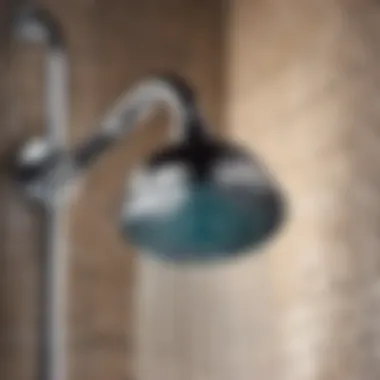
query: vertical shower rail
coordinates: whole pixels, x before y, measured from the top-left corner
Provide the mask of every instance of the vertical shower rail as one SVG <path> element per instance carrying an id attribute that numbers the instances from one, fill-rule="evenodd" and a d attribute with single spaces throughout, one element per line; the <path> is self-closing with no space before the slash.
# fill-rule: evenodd
<path id="1" fill-rule="evenodd" d="M 45 197 L 43 203 L 45 238 L 40 287 L 40 319 L 39 332 L 40 336 L 39 349 L 38 380 L 67 380 L 67 349 L 68 343 L 67 330 L 68 268 L 68 255 L 69 251 L 68 242 L 68 198 L 63 196 L 59 191 L 50 191 Z M 47 10 L 34 7 L 27 7 L 18 10 L 15 20 L 14 30 L 17 38 L 25 42 L 45 45 L 44 74 L 45 129 L 43 133 L 45 137 L 40 141 L 44 146 L 39 148 L 45 148 L 52 152 L 64 152 L 67 148 L 67 132 L 69 123 L 68 100 L 68 60 L 65 42 L 61 26 Z"/>

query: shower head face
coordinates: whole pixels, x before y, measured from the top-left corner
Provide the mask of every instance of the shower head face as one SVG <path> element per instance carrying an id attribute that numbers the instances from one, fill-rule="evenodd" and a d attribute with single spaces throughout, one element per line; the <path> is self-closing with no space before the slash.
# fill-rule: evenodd
<path id="1" fill-rule="evenodd" d="M 237 257 L 258 247 L 276 231 L 283 219 L 283 202 L 268 173 L 248 155 L 240 149 L 224 142 L 209 139 L 201 142 L 190 142 L 174 145 L 154 154 L 143 166 L 134 172 L 128 182 L 123 203 L 121 221 L 122 232 L 127 240 L 144 252 L 148 252 L 160 258 L 177 261 L 202 261 L 216 259 Z"/>

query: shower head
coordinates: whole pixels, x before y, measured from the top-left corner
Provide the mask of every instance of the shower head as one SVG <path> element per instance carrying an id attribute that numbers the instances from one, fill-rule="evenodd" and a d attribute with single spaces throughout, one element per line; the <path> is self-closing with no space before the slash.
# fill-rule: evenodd
<path id="1" fill-rule="evenodd" d="M 283 220 L 284 206 L 280 195 L 269 175 L 260 164 L 239 147 L 207 137 L 203 136 L 199 138 L 171 145 L 154 154 L 128 178 L 125 189 L 120 221 L 121 230 L 125 238 L 140 248 L 142 252 L 152 253 L 164 259 L 180 261 L 202 261 L 220 258 L 233 258 L 257 248 L 275 232 Z"/>
<path id="2" fill-rule="evenodd" d="M 233 258 L 257 248 L 271 237 L 284 221 L 284 202 L 280 191 L 268 171 L 260 161 L 240 147 L 211 135 L 199 110 L 193 92 L 184 80 L 176 76 L 159 76 L 142 81 L 118 100 L 116 104 L 101 122 L 101 130 L 70 152 L 54 152 L 46 148 L 29 149 L 29 156 L 24 153 L 24 161 L 19 164 L 19 177 L 32 190 L 33 194 L 48 203 L 49 195 L 55 192 L 60 183 L 89 167 L 102 153 L 122 138 L 144 117 L 160 102 L 167 104 L 176 117 L 177 132 L 174 140 L 165 147 L 155 152 L 127 176 L 119 218 L 119 228 L 124 238 L 142 251 L 164 259 L 175 261 L 202 261 L 220 258 Z M 62 161 L 66 162 L 65 170 L 58 170 Z"/>

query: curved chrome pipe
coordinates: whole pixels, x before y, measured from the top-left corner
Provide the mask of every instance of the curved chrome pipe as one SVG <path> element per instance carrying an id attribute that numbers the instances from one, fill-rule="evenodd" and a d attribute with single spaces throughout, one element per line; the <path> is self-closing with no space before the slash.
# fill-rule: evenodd
<path id="1" fill-rule="evenodd" d="M 197 133 L 206 133 L 199 115 L 196 105 L 194 94 L 182 78 L 172 75 L 164 75 L 146 79 L 139 82 L 129 90 L 125 92 L 100 122 L 100 130 L 81 145 L 74 149 L 72 156 L 77 169 L 81 169 L 87 166 L 92 160 L 97 158 L 103 150 L 124 137 L 129 133 L 134 126 L 147 117 L 160 105 L 164 105 L 172 111 L 173 121 L 173 136 L 181 140 L 189 139 L 192 134 Z"/>

